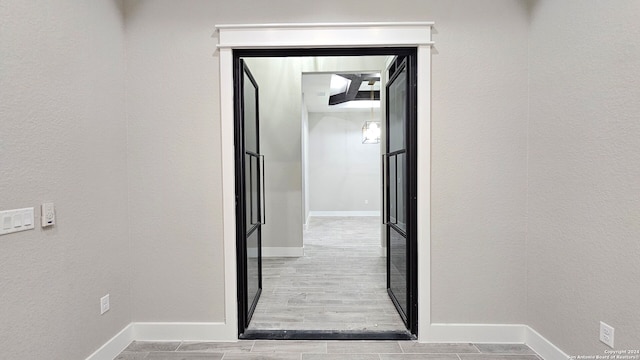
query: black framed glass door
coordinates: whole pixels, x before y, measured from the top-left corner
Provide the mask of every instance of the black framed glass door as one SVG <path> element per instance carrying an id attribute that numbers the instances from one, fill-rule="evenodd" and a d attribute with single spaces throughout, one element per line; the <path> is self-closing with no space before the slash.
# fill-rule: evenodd
<path id="1" fill-rule="evenodd" d="M 235 132 L 237 255 L 239 339 L 350 339 L 354 340 L 405 339 L 414 339 L 418 332 L 417 275 L 417 226 L 416 222 L 417 184 L 417 131 L 417 48 L 281 49 L 234 49 Z M 271 330 L 247 329 L 262 289 L 261 268 L 261 238 L 264 221 L 264 159 L 261 155 L 259 145 L 258 86 L 243 59 L 256 57 L 329 56 L 368 56 L 385 55 L 394 57 L 387 79 L 385 143 L 383 161 L 383 210 L 384 234 L 387 244 L 386 283 L 387 291 L 405 324 L 408 331 L 369 331 L 299 330 Z M 255 94 L 255 114 L 250 106 Z"/>
<path id="2" fill-rule="evenodd" d="M 242 236 L 237 236 L 238 242 L 237 246 L 239 263 L 238 286 L 244 290 L 242 298 L 238 302 L 240 312 L 239 327 L 239 333 L 243 332 L 249 324 L 262 290 L 262 227 L 265 223 L 264 194 L 264 156 L 260 154 L 259 117 L 259 91 L 258 84 L 245 63 L 241 60 L 236 71 L 236 116 L 239 117 L 236 122 L 236 161 L 236 205 L 237 232 Z"/>
<path id="3" fill-rule="evenodd" d="M 417 267 L 416 212 L 417 196 L 416 157 L 417 153 L 416 142 L 416 73 L 415 56 L 397 56 L 388 70 L 388 82 L 386 86 L 386 95 L 385 152 L 383 156 L 383 193 L 384 199 L 383 220 L 387 243 L 387 290 L 391 299 L 407 327 L 413 334 L 417 333 Z"/>

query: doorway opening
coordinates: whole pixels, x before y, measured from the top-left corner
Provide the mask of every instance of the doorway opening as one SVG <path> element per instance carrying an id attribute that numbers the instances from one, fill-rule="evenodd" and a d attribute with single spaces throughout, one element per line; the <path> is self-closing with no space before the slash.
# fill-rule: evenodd
<path id="1" fill-rule="evenodd" d="M 417 265 L 416 108 L 417 67 L 415 48 L 374 48 L 370 49 L 320 49 L 234 50 L 236 181 L 236 215 L 238 294 L 238 333 L 240 338 L 333 339 L 413 339 L 417 334 Z M 283 70 L 301 75 L 305 72 L 322 70 L 321 62 L 337 64 L 355 62 L 359 72 L 344 77 L 354 84 L 351 90 L 346 85 L 344 97 L 353 97 L 360 88 L 359 80 L 368 80 L 370 96 L 375 99 L 375 69 L 381 74 L 377 97 L 385 104 L 378 113 L 380 137 L 377 166 L 379 170 L 377 182 L 381 222 L 339 216 L 317 220 L 320 227 L 314 228 L 310 197 L 302 195 L 310 189 L 305 184 L 305 171 L 301 171 L 306 146 L 310 144 L 303 131 L 305 120 L 304 111 L 297 110 L 297 129 L 288 113 L 296 111 L 295 101 L 277 101 L 290 95 L 286 86 L 278 86 Z M 369 266 L 355 261 L 366 247 L 345 243 L 345 239 L 353 241 L 364 223 L 383 236 L 377 239 L 385 256 L 380 262 L 380 249 Z M 302 222 L 307 223 L 308 257 L 294 242 L 303 240 Z M 371 118 L 361 128 L 362 143 L 372 137 Z M 382 290 L 391 311 L 374 307 L 381 302 L 375 290 Z M 383 59 L 384 67 L 363 68 L 362 61 Z M 333 287 L 319 292 L 313 278 L 324 277 L 324 285 Z M 280 200 L 269 202 L 269 192 L 280 193 Z M 307 115 L 307 126 L 314 122 L 324 125 L 316 117 Z M 363 317 L 365 321 L 349 327 L 348 321 Z M 275 238 L 281 242 L 265 247 L 265 240 L 273 242 Z M 328 95 L 336 102 L 342 93 Z M 394 318 L 399 321 L 392 325 L 383 321 Z M 342 228 L 329 227 L 327 236 L 327 221 Z M 277 256 L 294 256 L 291 262 L 286 258 L 271 258 Z M 347 250 L 353 250 L 357 256 L 348 257 Z M 292 191 L 286 184 L 301 185 Z M 266 71 L 260 70 L 263 63 L 269 63 Z M 300 99 L 298 106 L 302 108 L 307 104 Z M 309 304 L 326 305 L 310 309 Z M 298 262 L 299 268 L 287 266 Z M 370 280 L 372 287 L 363 288 Z M 372 238 L 364 230 L 364 238 Z M 367 306 L 371 312 L 367 320 Z M 267 285 L 268 281 L 281 282 Z"/>

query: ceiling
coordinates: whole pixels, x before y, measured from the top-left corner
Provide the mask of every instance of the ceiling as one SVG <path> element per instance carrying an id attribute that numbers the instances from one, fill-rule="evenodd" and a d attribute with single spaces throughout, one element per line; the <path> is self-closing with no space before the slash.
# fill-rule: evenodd
<path id="1" fill-rule="evenodd" d="M 362 100 L 350 101 L 335 105 L 329 105 L 329 97 L 338 93 L 344 90 L 348 81 L 342 77 L 331 73 L 306 73 L 302 75 L 302 86 L 303 98 L 309 112 L 370 112 L 373 105 L 374 111 L 379 111 L 380 105 L 380 101 Z M 371 91 L 371 87 L 367 82 L 363 82 L 358 90 L 363 91 Z M 380 81 L 377 81 L 373 86 L 374 91 L 380 91 Z M 332 85 L 332 76 L 333 78 L 333 88 Z"/>

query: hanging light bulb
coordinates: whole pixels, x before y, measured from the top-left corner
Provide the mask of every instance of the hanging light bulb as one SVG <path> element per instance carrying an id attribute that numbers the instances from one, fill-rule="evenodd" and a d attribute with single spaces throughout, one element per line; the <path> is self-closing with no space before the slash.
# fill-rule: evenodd
<path id="1" fill-rule="evenodd" d="M 380 143 L 380 137 L 381 133 L 380 124 L 378 121 L 375 121 L 374 114 L 374 109 L 373 105 L 374 99 L 374 85 L 371 81 L 370 85 L 371 87 L 371 101 L 372 105 L 371 110 L 371 120 L 364 123 L 362 130 L 363 134 L 362 144 L 376 144 Z"/>
<path id="2" fill-rule="evenodd" d="M 380 143 L 380 139 L 381 131 L 379 124 L 379 122 L 371 121 L 366 121 L 362 129 L 363 133 L 363 139 L 362 144 L 375 144 Z"/>

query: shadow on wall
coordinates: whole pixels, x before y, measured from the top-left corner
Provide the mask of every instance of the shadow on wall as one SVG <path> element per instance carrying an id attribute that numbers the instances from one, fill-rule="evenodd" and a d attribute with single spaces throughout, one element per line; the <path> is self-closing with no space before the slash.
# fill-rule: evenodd
<path id="1" fill-rule="evenodd" d="M 539 2 L 539 0 L 523 0 L 523 5 L 525 12 L 526 12 L 528 21 L 531 23 L 534 14 Z"/>

